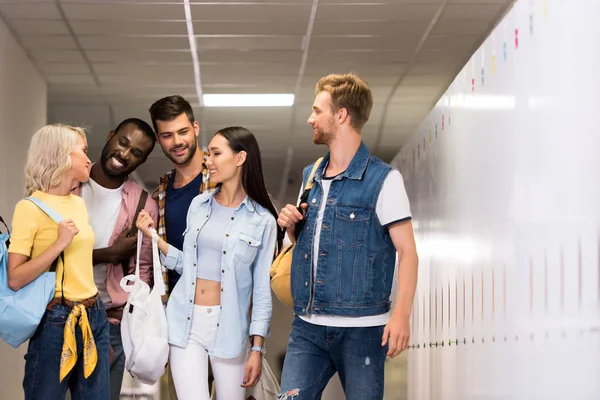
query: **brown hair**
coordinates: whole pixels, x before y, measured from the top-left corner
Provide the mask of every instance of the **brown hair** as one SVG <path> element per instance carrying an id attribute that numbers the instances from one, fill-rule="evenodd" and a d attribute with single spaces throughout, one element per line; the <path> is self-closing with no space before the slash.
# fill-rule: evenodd
<path id="1" fill-rule="evenodd" d="M 191 105 L 181 95 L 174 95 L 159 99 L 151 106 L 149 110 L 154 128 L 154 129 L 158 135 L 157 121 L 170 121 L 182 114 L 185 113 L 191 125 L 195 122 L 193 111 Z"/>
<path id="2" fill-rule="evenodd" d="M 316 92 L 317 94 L 323 91 L 329 92 L 331 96 L 333 105 L 335 112 L 344 107 L 351 117 L 351 124 L 356 130 L 360 132 L 367 121 L 368 121 L 373 104 L 373 98 L 367 82 L 364 79 L 353 73 L 347 73 L 345 74 L 330 74 L 320 79 L 316 86 Z"/>

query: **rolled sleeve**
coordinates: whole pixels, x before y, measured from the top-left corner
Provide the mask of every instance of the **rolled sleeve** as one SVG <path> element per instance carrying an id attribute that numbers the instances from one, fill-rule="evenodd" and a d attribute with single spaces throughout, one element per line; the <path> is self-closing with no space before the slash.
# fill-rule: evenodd
<path id="1" fill-rule="evenodd" d="M 260 322 L 256 321 L 252 321 L 250 325 L 249 334 L 251 336 L 255 336 L 253 335 L 260 336 L 265 338 L 270 335 L 270 323 Z"/>
<path id="2" fill-rule="evenodd" d="M 272 300 L 270 284 L 270 277 L 269 273 L 272 262 L 276 244 L 277 236 L 277 230 L 275 220 L 271 217 L 264 231 L 262 241 L 261 247 L 253 265 L 253 296 L 252 317 L 249 332 L 250 335 L 257 335 L 267 338 L 270 334 L 270 321 L 272 314 Z"/>
<path id="3" fill-rule="evenodd" d="M 8 249 L 8 253 L 15 253 L 31 257 L 34 239 L 37 231 L 37 219 L 36 217 L 40 211 L 36 210 L 37 206 L 26 200 L 22 200 L 16 205 L 12 220 L 12 230 L 10 240 L 10 245 Z"/>
<path id="4" fill-rule="evenodd" d="M 163 265 L 167 268 L 171 270 L 175 270 L 177 273 L 182 274 L 183 272 L 183 252 L 171 245 L 169 247 L 167 255 L 161 254 L 161 261 Z"/>

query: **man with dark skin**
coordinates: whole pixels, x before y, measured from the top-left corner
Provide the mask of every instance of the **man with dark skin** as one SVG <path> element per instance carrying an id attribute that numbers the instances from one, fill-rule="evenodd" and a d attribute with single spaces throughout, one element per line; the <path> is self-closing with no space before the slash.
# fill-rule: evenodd
<path id="1" fill-rule="evenodd" d="M 82 196 L 86 204 L 95 236 L 95 244 L 93 253 L 94 277 L 98 291 L 98 295 L 105 305 L 109 319 L 112 354 L 110 373 L 110 399 L 119 399 L 124 372 L 125 360 L 121 339 L 120 322 L 122 317 L 123 307 L 127 300 L 127 294 L 120 286 L 120 282 L 123 277 L 135 271 L 135 257 L 137 236 L 133 231 L 138 205 L 144 209 L 157 221 L 158 217 L 158 204 L 144 192 L 141 186 L 128 177 L 145 161 L 154 148 L 156 141 L 154 131 L 146 122 L 136 118 L 129 118 L 120 123 L 115 130 L 110 131 L 99 161 L 93 164 L 91 168 L 89 181 L 81 185 L 76 192 Z M 144 239 L 140 255 L 140 278 L 151 286 L 153 265 L 151 243 Z"/>

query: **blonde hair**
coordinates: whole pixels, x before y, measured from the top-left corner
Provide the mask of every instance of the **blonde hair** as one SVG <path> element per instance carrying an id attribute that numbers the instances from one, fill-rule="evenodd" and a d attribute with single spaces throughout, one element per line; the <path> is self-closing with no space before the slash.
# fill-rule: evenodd
<path id="1" fill-rule="evenodd" d="M 38 190 L 46 192 L 49 188 L 59 184 L 63 173 L 67 170 L 71 168 L 72 164 L 70 154 L 74 149 L 77 143 L 78 137 L 82 137 L 86 142 L 86 136 L 85 132 L 82 128 L 59 124 L 51 124 L 43 127 L 36 132 L 32 137 L 28 151 L 25 169 L 25 189 L 27 196 Z"/>
<path id="2" fill-rule="evenodd" d="M 373 98 L 367 82 L 364 79 L 353 73 L 348 73 L 344 74 L 330 74 L 320 79 L 316 86 L 316 94 L 325 91 L 330 93 L 335 112 L 344 107 L 351 117 L 351 124 L 356 130 L 360 132 L 368 120 L 373 104 Z"/>

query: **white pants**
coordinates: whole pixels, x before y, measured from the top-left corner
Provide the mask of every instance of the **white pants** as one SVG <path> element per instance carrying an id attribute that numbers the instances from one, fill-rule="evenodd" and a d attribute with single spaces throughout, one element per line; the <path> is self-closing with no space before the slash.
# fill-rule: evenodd
<path id="1" fill-rule="evenodd" d="M 220 306 L 200 306 L 195 304 L 189 341 L 186 348 L 170 345 L 170 366 L 177 395 L 179 400 L 210 400 L 208 384 L 208 361 L 209 357 L 208 350 L 214 340 L 220 317 Z M 217 393 L 217 400 L 244 400 L 245 388 L 241 387 L 244 376 L 248 354 L 245 350 L 240 356 L 234 359 L 226 359 L 210 356 L 210 361 Z"/>

